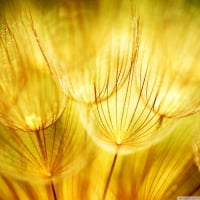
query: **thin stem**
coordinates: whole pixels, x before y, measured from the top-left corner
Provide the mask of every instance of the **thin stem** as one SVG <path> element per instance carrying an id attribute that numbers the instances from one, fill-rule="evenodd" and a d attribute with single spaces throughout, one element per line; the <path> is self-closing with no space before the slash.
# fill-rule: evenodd
<path id="1" fill-rule="evenodd" d="M 111 179 L 113 174 L 115 165 L 117 160 L 118 155 L 118 151 L 117 150 L 114 156 L 110 170 L 107 178 L 106 185 L 105 186 L 103 195 L 102 200 L 105 200 L 106 198 L 106 197 L 108 190 Z"/>
<path id="2" fill-rule="evenodd" d="M 55 187 L 53 181 L 51 181 L 51 185 L 50 185 L 52 192 L 53 196 L 53 200 L 57 200 L 57 197 Z"/>

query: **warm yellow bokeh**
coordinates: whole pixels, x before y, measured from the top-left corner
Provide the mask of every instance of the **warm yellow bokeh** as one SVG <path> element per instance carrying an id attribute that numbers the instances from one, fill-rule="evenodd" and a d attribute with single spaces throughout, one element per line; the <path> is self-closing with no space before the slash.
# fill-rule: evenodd
<path id="1" fill-rule="evenodd" d="M 199 112 L 200 106 L 200 69 L 199 54 L 200 22 L 199 17 L 200 5 L 198 0 L 165 0 L 125 0 L 119 1 L 109 0 L 44 0 L 40 1 L 2 0 L 0 4 L 0 199 L 17 200 L 158 200 L 170 200 L 175 199 L 179 196 L 200 196 Z"/>

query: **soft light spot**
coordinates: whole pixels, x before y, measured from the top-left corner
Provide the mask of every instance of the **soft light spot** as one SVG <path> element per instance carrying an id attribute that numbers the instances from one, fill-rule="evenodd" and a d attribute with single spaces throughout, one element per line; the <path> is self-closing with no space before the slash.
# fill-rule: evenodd
<path id="1" fill-rule="evenodd" d="M 30 129 L 36 129 L 40 127 L 42 123 L 42 121 L 41 117 L 37 116 L 34 114 L 27 116 L 25 120 L 26 120 L 26 124 L 28 125 Z"/>

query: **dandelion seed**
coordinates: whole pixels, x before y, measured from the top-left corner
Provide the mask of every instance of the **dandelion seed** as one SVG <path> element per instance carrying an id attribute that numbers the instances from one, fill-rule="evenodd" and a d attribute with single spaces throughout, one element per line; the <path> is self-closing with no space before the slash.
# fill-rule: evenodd
<path id="1" fill-rule="evenodd" d="M 0 136 L 1 140 L 0 157 L 0 173 L 4 173 L 12 177 L 29 181 L 32 179 L 38 182 L 48 182 L 51 180 L 55 180 L 64 176 L 70 175 L 77 171 L 87 163 L 91 158 L 90 156 L 92 152 L 90 148 L 90 143 L 85 132 L 83 127 L 77 119 L 77 114 L 75 113 L 74 102 L 69 102 L 66 107 L 64 112 L 60 118 L 50 126 L 45 129 L 28 132 L 21 131 L 3 127 L 1 127 L 1 132 Z M 39 120 L 34 116 L 30 116 L 29 122 L 32 127 L 33 120 Z"/>
<path id="2" fill-rule="evenodd" d="M 149 107 L 153 107 L 153 110 L 161 115 L 168 117 L 183 117 L 198 112 L 200 108 L 199 87 L 199 63 L 197 58 L 199 53 L 199 46 L 196 45 L 200 31 L 198 19 L 193 19 L 192 16 L 188 16 L 184 13 L 180 13 L 179 16 L 170 16 L 161 15 L 162 23 L 156 23 L 157 29 L 153 26 L 152 30 L 153 34 L 150 33 L 151 29 L 143 31 L 141 38 L 140 50 L 138 58 L 138 66 L 136 67 L 136 85 L 138 85 L 138 92 L 140 92 L 143 87 L 142 97 L 149 105 Z"/>
<path id="3" fill-rule="evenodd" d="M 160 115 L 156 113 L 143 102 L 141 95 L 142 94 L 138 95 L 136 89 L 133 84 L 134 72 L 131 72 L 127 81 L 119 91 L 117 90 L 115 94 L 104 102 L 97 103 L 86 109 L 82 109 L 84 114 L 80 117 L 87 130 L 89 135 L 93 138 L 96 143 L 109 151 L 114 152 L 117 150 L 121 153 L 130 153 L 145 148 L 155 142 L 166 136 L 168 127 L 168 123 L 165 119 L 160 117 Z"/>
<path id="4" fill-rule="evenodd" d="M 170 122 L 170 128 L 164 122 L 166 120 L 156 113 L 143 102 L 141 95 L 142 94 L 138 95 L 137 91 L 133 84 L 134 70 L 129 73 L 128 79 L 120 89 L 116 89 L 115 94 L 112 95 L 112 97 L 107 97 L 106 101 L 100 102 L 97 101 L 95 105 L 87 106 L 84 111 L 83 105 L 81 112 L 81 119 L 88 133 L 91 137 L 95 143 L 103 149 L 114 154 L 113 160 L 111 164 L 107 179 L 105 183 L 105 187 L 103 190 L 102 200 L 106 200 L 110 182 L 111 181 L 115 166 L 118 159 L 119 155 L 124 154 L 129 154 L 146 148 L 164 138 L 168 134 L 170 133 L 169 129 L 173 127 Z"/>
<path id="5" fill-rule="evenodd" d="M 38 47 L 31 25 L 31 21 L 30 17 L 26 19 L 21 16 L 14 16 L 10 15 L 4 17 L 1 22 L 0 47 L 1 66 L 0 67 L 1 72 L 0 77 L 0 90 L 1 94 L 0 103 L 0 122 L 5 125 L 13 128 L 30 131 L 44 128 L 52 124 L 60 116 L 64 109 L 66 102 L 66 97 L 52 78 L 48 68 L 48 64 L 45 59 L 44 56 Z"/>
<path id="6" fill-rule="evenodd" d="M 119 159 L 108 191 L 106 199 L 122 199 L 149 200 L 176 199 L 178 195 L 192 196 L 194 195 L 193 190 L 197 187 L 196 193 L 200 192 L 199 187 L 200 182 L 199 179 L 200 175 L 197 170 L 192 160 L 191 142 L 193 135 L 190 130 L 193 118 L 176 121 L 176 125 L 175 129 L 169 131 L 172 132 L 164 139 L 146 149 L 139 151 L 134 154 L 130 154 Z M 102 154 L 101 159 L 97 165 L 104 161 L 106 156 Z"/>
<path id="7" fill-rule="evenodd" d="M 100 14 L 98 11 L 85 9 L 81 4 L 79 10 L 77 10 L 77 4 L 68 5 L 58 8 L 59 10 L 54 17 L 56 21 L 53 29 L 47 26 L 49 22 L 45 23 L 48 31 L 47 35 L 49 36 L 52 44 L 52 53 L 57 60 L 53 66 L 52 64 L 52 70 L 66 94 L 81 103 L 92 104 L 96 101 L 100 101 L 105 100 L 108 95 L 112 95 L 115 91 L 115 87 L 121 87 L 126 79 L 129 73 L 134 66 L 134 63 L 137 56 L 138 40 L 138 23 L 136 17 L 132 15 L 130 8 L 117 14 L 116 20 L 108 25 L 107 23 L 101 24 L 101 20 L 105 21 L 107 10 L 102 10 L 100 2 Z M 91 22 L 88 17 L 93 18 L 93 12 L 97 12 L 95 15 L 98 21 Z M 115 5 L 110 12 L 112 17 L 116 15 Z M 104 29 L 106 29 L 106 34 L 102 35 Z"/>

